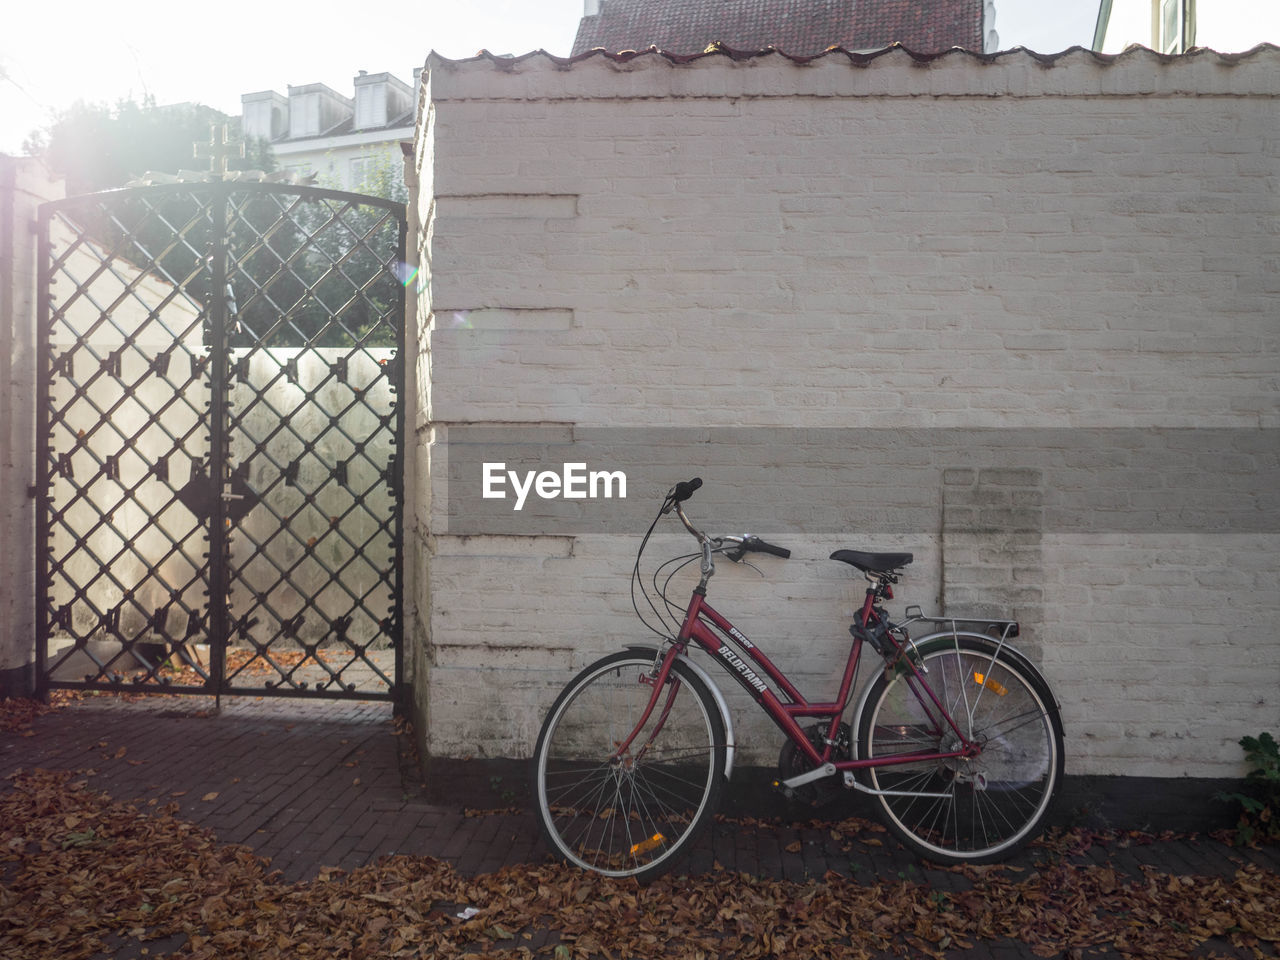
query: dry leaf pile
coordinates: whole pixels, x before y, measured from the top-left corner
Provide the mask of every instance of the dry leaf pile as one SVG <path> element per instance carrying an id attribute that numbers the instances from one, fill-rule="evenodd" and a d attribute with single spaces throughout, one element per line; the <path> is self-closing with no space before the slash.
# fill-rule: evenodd
<path id="1" fill-rule="evenodd" d="M 19 732 L 25 736 L 33 736 L 32 724 L 35 719 L 79 699 L 83 699 L 91 694 L 81 691 L 55 690 L 49 692 L 49 702 L 45 703 L 33 698 L 0 698 L 0 731 L 11 732 Z"/>
<path id="2" fill-rule="evenodd" d="M 719 872 L 700 877 L 668 876 L 644 888 L 553 865 L 525 865 L 478 877 L 462 877 L 440 860 L 399 856 L 347 873 L 330 869 L 311 882 L 284 885 L 262 860 L 244 847 L 220 844 L 208 831 L 175 817 L 176 806 L 147 814 L 91 790 L 73 774 L 40 772 L 17 774 L 0 799 L 0 958 L 86 958 L 128 942 L 178 936 L 178 957 L 271 960 L 317 957 L 512 957 L 542 955 L 559 960 L 581 957 L 867 957 L 886 951 L 902 956 L 935 956 L 989 939 L 1018 939 L 1048 957 L 1102 944 L 1134 957 L 1180 958 L 1216 936 L 1267 958 L 1280 934 L 1280 876 L 1252 867 L 1229 879 L 1168 876 L 1152 870 L 1134 878 L 1103 864 L 1073 864 L 1050 851 L 1052 863 L 1032 872 L 998 866 L 960 869 L 969 888 L 948 894 L 919 883 L 864 883 L 832 873 L 818 881 L 797 884 Z M 479 910 L 470 920 L 457 917 L 467 905 Z"/>
<path id="3" fill-rule="evenodd" d="M 271 648 L 266 655 L 252 648 L 230 647 L 225 652 L 225 673 L 228 678 L 239 677 L 250 680 L 272 679 L 305 666 L 308 661 L 344 667 L 354 659 L 351 649 L 339 647 L 297 650 Z M 207 676 L 182 657 L 172 656 L 150 669 L 109 669 L 106 676 L 94 678 L 103 682 L 117 681 L 120 688 L 111 690 L 109 694 L 127 700 L 136 700 L 143 696 L 164 696 L 164 686 L 198 688 L 205 685 Z M 99 695 L 105 691 L 59 689 L 50 692 L 50 704 L 35 710 L 33 716 L 71 701 Z M 13 718 L 34 709 L 23 704 L 39 704 L 35 701 L 21 699 L 0 699 L 0 730 L 15 728 L 6 726 Z M 207 670 L 207 664 L 202 664 L 202 669 Z"/>
<path id="4" fill-rule="evenodd" d="M 0 698 L 0 731 L 14 732 L 19 731 L 24 732 L 31 729 L 31 725 L 35 718 L 56 708 L 34 699 L 24 698 Z"/>

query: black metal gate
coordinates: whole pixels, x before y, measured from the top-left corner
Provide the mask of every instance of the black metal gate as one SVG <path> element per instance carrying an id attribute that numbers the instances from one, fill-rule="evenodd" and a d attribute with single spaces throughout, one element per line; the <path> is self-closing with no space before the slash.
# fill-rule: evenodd
<path id="1" fill-rule="evenodd" d="M 37 667 L 42 687 L 398 700 L 402 692 L 401 553 L 403 405 L 396 402 L 403 383 L 405 217 L 402 203 L 311 187 L 215 181 L 132 188 L 44 204 L 39 219 L 41 276 L 37 513 Z"/>

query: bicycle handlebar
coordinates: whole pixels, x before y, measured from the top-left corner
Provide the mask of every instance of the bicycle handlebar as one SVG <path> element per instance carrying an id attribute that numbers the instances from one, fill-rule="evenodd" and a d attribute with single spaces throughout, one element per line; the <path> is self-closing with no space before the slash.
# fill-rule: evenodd
<path id="1" fill-rule="evenodd" d="M 753 536 L 749 536 L 743 539 L 742 546 L 744 550 L 765 553 L 780 557 L 784 559 L 790 558 L 791 553 L 789 549 L 772 544 Z"/>
<path id="2" fill-rule="evenodd" d="M 727 553 L 732 560 L 740 560 L 745 552 L 754 552 L 765 553 L 785 559 L 789 559 L 792 553 L 789 549 L 770 543 L 752 535 L 712 538 L 695 527 L 686 514 L 682 505 L 702 484 L 701 477 L 677 483 L 669 492 L 661 512 L 665 514 L 674 508 L 683 525 L 703 546 L 704 550 L 723 550 L 726 543 L 736 544 L 736 551 Z M 706 553 L 706 562 L 710 563 L 710 554 Z"/>
<path id="3" fill-rule="evenodd" d="M 682 481 L 676 484 L 668 494 L 668 499 L 677 504 L 690 499 L 694 492 L 701 487 L 703 482 L 700 478 L 696 477 L 688 481 Z"/>

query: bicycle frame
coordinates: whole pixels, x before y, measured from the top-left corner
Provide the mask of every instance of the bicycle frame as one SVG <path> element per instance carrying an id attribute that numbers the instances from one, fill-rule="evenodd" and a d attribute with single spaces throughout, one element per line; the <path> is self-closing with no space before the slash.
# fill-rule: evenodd
<path id="1" fill-rule="evenodd" d="M 960 739 L 961 749 L 951 752 L 918 751 L 873 759 L 832 761 L 831 757 L 842 714 L 848 703 L 864 641 L 859 637 L 853 638 L 835 701 L 813 702 L 806 699 L 778 667 L 772 663 L 764 652 L 706 602 L 704 595 L 695 592 L 686 617 L 688 637 L 709 653 L 716 656 L 803 754 L 814 764 L 833 763 L 837 771 L 876 766 L 972 756 L 976 751 L 908 657 L 905 661 L 912 673 L 908 684 L 934 724 L 940 727 L 943 720 Z M 729 645 L 707 627 L 708 622 L 736 643 L 788 698 L 785 703 L 756 676 L 754 684 L 739 666 L 742 662 Z M 827 719 L 826 745 L 820 754 L 797 722 L 798 718 Z M 874 619 L 869 597 L 865 614 Z M 928 696 L 928 702 L 921 695 L 921 688 Z"/>
<path id="2" fill-rule="evenodd" d="M 679 632 L 659 660 L 656 674 L 643 680 L 654 687 L 637 727 L 614 749 L 613 758 L 621 761 L 653 713 L 676 659 L 686 653 L 691 643 L 706 651 L 735 680 L 815 768 L 780 785 L 792 787 L 844 772 L 846 784 L 874 794 L 881 792 L 857 783 L 852 772 L 862 769 L 942 760 L 971 759 L 983 752 L 981 746 L 969 738 L 933 690 L 903 646 L 887 668 L 901 664 L 911 672 L 905 681 L 938 737 L 948 730 L 954 734 L 955 750 L 914 750 L 850 760 L 834 758 L 841 718 L 849 702 L 865 640 L 855 630 L 835 700 L 810 701 L 749 637 L 707 602 L 707 582 L 714 569 L 709 539 L 692 524 L 678 502 L 675 509 L 683 525 L 703 544 L 703 578 L 692 591 Z M 857 620 L 861 627 L 889 625 L 879 615 L 875 600 L 894 597 L 887 580 L 879 580 L 879 588 L 869 589 Z M 823 748 L 819 751 L 796 720 L 802 718 L 827 719 Z M 670 688 L 656 728 L 639 750 L 642 756 L 662 728 L 678 690 L 678 682 Z M 1007 622 L 995 659 L 1014 622 Z M 914 616 L 909 621 L 938 621 L 930 617 Z"/>
<path id="3" fill-rule="evenodd" d="M 864 641 L 860 636 L 854 636 L 835 701 L 810 701 L 748 637 L 706 602 L 704 586 L 700 585 L 693 591 L 679 634 L 662 657 L 656 676 L 652 679 L 653 693 L 635 730 L 619 746 L 614 756 L 622 758 L 657 706 L 674 661 L 685 653 L 691 641 L 712 656 L 739 684 L 815 767 L 814 775 L 805 775 L 805 779 L 816 779 L 841 772 L 921 762 L 974 757 L 981 751 L 966 735 L 941 702 L 910 657 L 900 658 L 912 674 L 906 682 L 939 734 L 945 725 L 956 735 L 958 748 L 951 751 L 913 751 L 876 757 L 844 760 L 832 758 L 843 712 L 848 705 Z M 819 753 L 797 721 L 802 717 L 828 720 L 824 749 Z M 880 622 L 873 608 L 874 594 L 869 591 L 859 620 L 864 624 Z M 672 690 L 659 718 L 659 729 L 676 691 Z M 763 674 L 754 669 L 740 654 L 744 654 Z M 775 693 L 770 683 L 780 691 L 785 700 Z"/>

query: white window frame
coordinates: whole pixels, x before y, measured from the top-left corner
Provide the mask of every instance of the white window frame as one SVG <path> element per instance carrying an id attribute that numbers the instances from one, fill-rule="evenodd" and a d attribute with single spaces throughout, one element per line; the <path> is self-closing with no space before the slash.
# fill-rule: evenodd
<path id="1" fill-rule="evenodd" d="M 1158 15 L 1159 43 L 1159 50 L 1163 53 L 1180 53 L 1184 51 L 1184 46 L 1182 40 L 1186 29 L 1183 0 L 1160 0 Z M 1172 14 L 1174 28 L 1171 35 L 1167 29 L 1170 15 Z"/>
<path id="2" fill-rule="evenodd" d="M 364 155 L 351 158 L 348 162 L 348 187 L 353 190 L 364 184 L 377 167 L 377 157 L 370 155 Z"/>
<path id="3" fill-rule="evenodd" d="M 290 137 L 317 136 L 320 132 L 320 98 L 318 93 L 312 93 L 295 96 L 290 101 Z"/>

